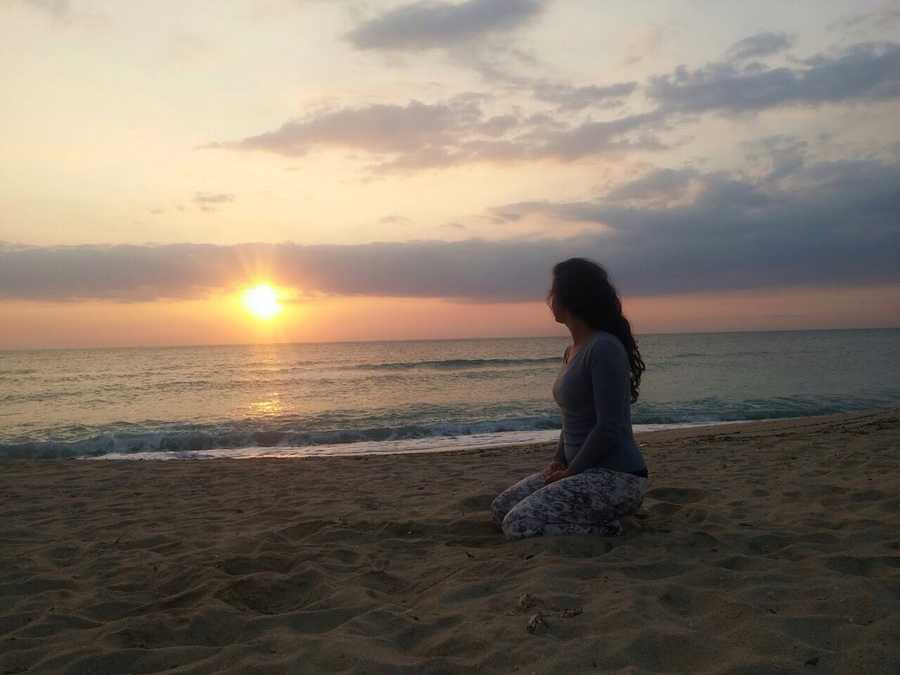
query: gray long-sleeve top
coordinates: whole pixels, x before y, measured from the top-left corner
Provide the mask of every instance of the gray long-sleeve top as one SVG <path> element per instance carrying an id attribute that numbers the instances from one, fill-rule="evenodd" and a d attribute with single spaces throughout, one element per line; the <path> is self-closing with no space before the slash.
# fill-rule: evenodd
<path id="1" fill-rule="evenodd" d="M 617 337 L 605 331 L 596 331 L 580 349 L 561 367 L 553 386 L 553 395 L 562 412 L 562 428 L 556 454 L 555 461 L 567 466 L 571 473 L 578 473 L 588 468 L 599 466 L 617 471 L 632 472 L 645 469 L 645 462 L 633 435 L 630 412 L 630 368 L 627 351 Z"/>

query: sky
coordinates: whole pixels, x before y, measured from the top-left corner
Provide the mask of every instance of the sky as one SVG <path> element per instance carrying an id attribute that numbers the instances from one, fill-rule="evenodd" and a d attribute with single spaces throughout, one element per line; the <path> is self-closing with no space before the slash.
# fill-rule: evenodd
<path id="1" fill-rule="evenodd" d="M 900 1 L 797 0 L 793 2 L 530 0 L 251 0 L 209 1 L 0 0 L 0 286 L 0 349 L 14 348 L 565 335 L 544 304 L 553 263 L 571 256 L 588 256 L 607 267 L 637 333 L 900 326 Z M 282 312 L 266 321 L 247 311 L 241 293 L 260 283 L 276 287 Z"/>

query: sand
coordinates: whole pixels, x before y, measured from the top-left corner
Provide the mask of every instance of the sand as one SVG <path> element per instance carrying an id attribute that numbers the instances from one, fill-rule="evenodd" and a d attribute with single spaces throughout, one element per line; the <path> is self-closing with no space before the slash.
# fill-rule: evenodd
<path id="1" fill-rule="evenodd" d="M 541 467 L 553 452 L 547 445 L 399 457 L 175 462 L 4 461 L 0 465 L 0 672 L 119 673 L 307 672 L 374 673 L 900 673 L 900 410 L 650 433 L 639 437 L 652 473 L 650 491 L 622 537 L 547 537 L 508 542 L 492 528 L 487 511 L 493 496 L 512 482 Z"/>

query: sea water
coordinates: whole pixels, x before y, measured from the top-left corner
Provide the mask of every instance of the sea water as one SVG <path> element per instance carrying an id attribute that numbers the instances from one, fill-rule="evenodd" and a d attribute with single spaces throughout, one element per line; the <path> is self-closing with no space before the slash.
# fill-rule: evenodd
<path id="1" fill-rule="evenodd" d="M 333 455 L 435 451 L 556 440 L 561 418 L 550 391 L 568 341 L 566 337 L 521 338 L 112 349 L 15 351 L 0 352 L 0 456 L 27 457 L 181 458 Z M 636 430 L 685 425 L 788 417 L 900 406 L 900 329 L 640 335 L 638 340 L 647 368 L 632 415 Z"/>

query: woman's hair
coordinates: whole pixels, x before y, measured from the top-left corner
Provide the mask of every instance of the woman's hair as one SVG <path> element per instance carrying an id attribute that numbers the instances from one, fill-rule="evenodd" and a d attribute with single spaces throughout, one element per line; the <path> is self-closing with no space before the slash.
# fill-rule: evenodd
<path id="1" fill-rule="evenodd" d="M 606 331 L 616 336 L 625 348 L 629 360 L 631 379 L 631 402 L 638 400 L 641 377 L 646 368 L 641 356 L 637 343 L 633 336 L 629 322 L 623 314 L 620 299 L 604 268 L 592 260 L 577 257 L 568 259 L 555 264 L 552 271 L 553 280 L 547 299 L 554 297 L 557 303 L 587 323 L 593 329 Z"/>

